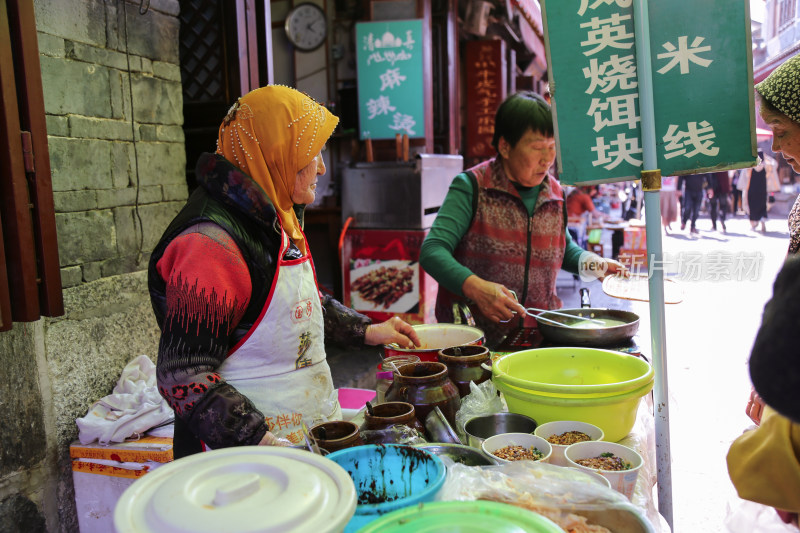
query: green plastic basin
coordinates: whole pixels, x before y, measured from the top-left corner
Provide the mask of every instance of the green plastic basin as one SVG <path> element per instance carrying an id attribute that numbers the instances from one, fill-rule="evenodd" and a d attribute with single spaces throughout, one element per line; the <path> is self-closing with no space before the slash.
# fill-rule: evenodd
<path id="1" fill-rule="evenodd" d="M 484 533 L 488 531 L 495 533 L 563 533 L 562 529 L 552 521 L 537 513 L 508 504 L 485 501 L 452 501 L 427 503 L 394 511 L 364 526 L 357 533 L 439 533 L 443 531 L 450 533 Z"/>

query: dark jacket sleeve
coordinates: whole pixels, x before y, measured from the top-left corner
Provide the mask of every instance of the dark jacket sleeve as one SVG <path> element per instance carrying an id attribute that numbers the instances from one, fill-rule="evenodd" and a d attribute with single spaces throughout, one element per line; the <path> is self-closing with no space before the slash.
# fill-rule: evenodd
<path id="1" fill-rule="evenodd" d="M 366 329 L 372 322 L 370 318 L 349 308 L 330 296 L 326 295 L 322 299 L 322 304 L 324 319 L 324 334 L 326 343 L 331 343 L 344 348 L 363 348 Z"/>

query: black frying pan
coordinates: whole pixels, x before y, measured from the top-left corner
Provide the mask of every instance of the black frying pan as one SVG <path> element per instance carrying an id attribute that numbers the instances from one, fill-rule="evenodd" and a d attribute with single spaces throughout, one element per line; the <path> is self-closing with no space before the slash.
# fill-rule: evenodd
<path id="1" fill-rule="evenodd" d="M 582 307 L 578 309 L 557 309 L 558 314 L 546 311 L 536 316 L 547 320 L 537 320 L 538 328 L 544 338 L 551 342 L 566 345 L 599 347 L 623 343 L 633 337 L 639 329 L 639 316 L 633 312 L 621 310 L 591 308 L 588 288 L 580 289 Z M 577 327 L 568 327 L 568 324 L 581 323 L 586 318 L 613 321 L 622 323 L 606 326 L 598 326 L 589 328 Z M 576 316 L 574 321 L 559 314 Z"/>

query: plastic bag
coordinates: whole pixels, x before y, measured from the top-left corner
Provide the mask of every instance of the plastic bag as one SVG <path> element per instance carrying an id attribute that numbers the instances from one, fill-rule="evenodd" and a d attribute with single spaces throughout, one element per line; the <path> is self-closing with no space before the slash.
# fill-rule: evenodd
<path id="1" fill-rule="evenodd" d="M 533 461 L 519 461 L 496 466 L 484 467 L 471 467 L 455 464 L 448 468 L 446 480 L 436 499 L 440 501 L 457 501 L 486 500 L 507 503 L 536 512 L 552 520 L 566 531 L 590 531 L 588 524 L 611 526 L 620 524 L 620 520 L 640 525 L 646 531 L 660 531 L 650 525 L 642 512 L 632 504 L 620 493 L 598 483 L 582 472 L 571 469 Z"/>
<path id="2" fill-rule="evenodd" d="M 470 419 L 478 416 L 497 413 L 505 410 L 505 406 L 501 397 L 497 395 L 497 390 L 491 380 L 487 380 L 478 385 L 470 381 L 470 388 L 471 392 L 461 400 L 461 406 L 455 415 L 456 426 L 455 430 L 459 438 L 463 442 L 467 442 L 464 426 Z"/>
<path id="3" fill-rule="evenodd" d="M 360 435 L 365 444 L 396 444 L 409 445 L 426 444 L 428 443 L 422 435 L 414 428 L 401 424 L 397 424 L 387 428 L 376 430 L 364 430 L 360 431 Z"/>

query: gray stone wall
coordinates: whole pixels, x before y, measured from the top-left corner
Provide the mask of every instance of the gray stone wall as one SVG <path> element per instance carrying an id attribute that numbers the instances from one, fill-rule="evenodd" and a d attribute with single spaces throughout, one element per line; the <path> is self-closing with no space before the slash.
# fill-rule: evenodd
<path id="1" fill-rule="evenodd" d="M 180 71 L 178 54 L 179 0 L 151 0 L 147 13 L 139 14 L 140 2 L 126 3 L 122 0 L 34 0 L 36 16 L 65 307 L 65 316 L 15 324 L 10 332 L 0 333 L 0 367 L 6 369 L 0 388 L 0 514 L 1 531 L 78 531 L 68 445 L 78 437 L 75 419 L 85 414 L 92 403 L 111 392 L 124 365 L 143 352 L 155 360 L 159 338 L 146 287 L 146 265 L 155 242 L 187 198 Z"/>

